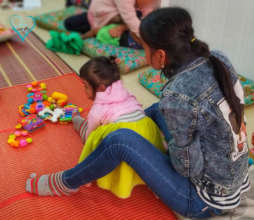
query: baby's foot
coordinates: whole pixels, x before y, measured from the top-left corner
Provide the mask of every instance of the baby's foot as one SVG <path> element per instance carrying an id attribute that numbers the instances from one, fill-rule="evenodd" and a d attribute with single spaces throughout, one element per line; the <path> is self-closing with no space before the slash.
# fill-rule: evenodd
<path id="1" fill-rule="evenodd" d="M 63 181 L 62 180 L 62 173 L 64 172 L 60 172 L 56 173 L 39 176 L 38 178 L 34 173 L 30 175 L 30 177 L 26 182 L 26 191 L 40 196 L 60 196 L 64 195 L 68 196 L 78 191 L 80 189 L 71 189 L 64 185 Z"/>

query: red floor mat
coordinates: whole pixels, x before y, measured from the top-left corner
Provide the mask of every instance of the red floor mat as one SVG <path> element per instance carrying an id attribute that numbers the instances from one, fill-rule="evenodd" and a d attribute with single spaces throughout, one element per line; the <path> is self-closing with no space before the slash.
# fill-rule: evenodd
<path id="1" fill-rule="evenodd" d="M 14 127 L 18 118 L 17 109 L 18 105 L 24 103 L 26 95 L 26 91 L 25 86 L 18 86 L 2 89 L 0 89 L 0 111 L 1 115 L 0 134 L 0 142 L 1 140 L 0 153 L 1 168 L 0 177 L 0 219 L 17 220 L 25 220 L 62 219 L 60 220 L 71 219 L 101 220 L 142 219 L 150 220 L 157 219 L 176 219 L 175 215 L 159 200 L 154 197 L 153 193 L 144 186 L 136 187 L 130 199 L 122 200 L 117 198 L 109 192 L 102 190 L 95 186 L 87 188 L 82 186 L 81 192 L 70 197 L 53 198 L 49 197 L 39 197 L 30 195 L 25 193 L 25 181 L 30 173 L 35 171 L 40 174 L 58 171 L 70 168 L 76 164 L 82 148 L 82 144 L 80 138 L 74 131 L 71 125 L 58 125 L 47 123 L 45 127 L 38 130 L 33 134 L 33 143 L 24 148 L 15 149 L 7 145 L 7 138 L 9 134 L 7 130 Z M 47 85 L 49 89 L 49 94 L 53 91 L 59 91 L 67 94 L 71 102 L 85 108 L 89 108 L 92 104 L 87 99 L 84 93 L 84 89 L 78 77 L 73 74 L 69 74 L 57 78 L 46 80 Z"/>

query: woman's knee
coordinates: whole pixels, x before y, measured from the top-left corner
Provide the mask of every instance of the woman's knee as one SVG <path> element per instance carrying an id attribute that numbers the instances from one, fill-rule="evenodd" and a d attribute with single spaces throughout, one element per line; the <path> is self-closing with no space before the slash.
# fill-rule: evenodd
<path id="1" fill-rule="evenodd" d="M 125 154 L 127 152 L 134 152 L 143 151 L 144 149 L 150 147 L 147 145 L 154 146 L 144 138 L 134 131 L 133 131 L 129 129 L 122 128 L 115 131 L 111 133 L 103 140 L 101 144 L 104 148 L 106 147 L 110 147 L 115 150 L 117 150 L 117 152 L 121 154 Z"/>
<path id="2" fill-rule="evenodd" d="M 91 28 L 87 17 L 87 13 L 83 13 L 81 14 L 75 15 L 67 18 L 67 19 L 64 20 L 64 26 L 65 26 L 67 30 L 71 31 L 75 31 L 84 33 L 90 30 L 90 28 Z"/>
<path id="3" fill-rule="evenodd" d="M 122 145 L 123 144 L 127 144 L 134 141 L 135 140 L 140 139 L 141 142 L 144 138 L 142 137 L 134 131 L 133 131 L 129 129 L 122 128 L 110 133 L 104 140 L 108 144 L 112 144 L 116 145 L 118 144 Z"/>
<path id="4" fill-rule="evenodd" d="M 145 110 L 145 114 L 150 117 L 156 113 L 159 109 L 159 103 L 155 103 L 153 104 L 147 108 Z"/>

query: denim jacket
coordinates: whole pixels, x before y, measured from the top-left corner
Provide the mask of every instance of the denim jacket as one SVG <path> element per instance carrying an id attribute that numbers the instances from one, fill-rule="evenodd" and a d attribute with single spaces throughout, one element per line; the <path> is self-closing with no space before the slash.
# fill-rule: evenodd
<path id="1" fill-rule="evenodd" d="M 160 104 L 160 108 L 165 118 L 169 131 L 173 137 L 168 144 L 170 157 L 175 170 L 182 175 L 190 178 L 193 183 L 201 189 L 204 189 L 208 194 L 222 196 L 230 195 L 239 189 L 248 173 L 248 147 L 246 138 L 240 151 L 236 149 L 237 143 L 237 135 L 233 131 L 233 126 L 230 120 L 230 109 L 225 99 L 213 74 L 213 69 L 211 63 L 207 58 L 199 57 L 191 63 L 178 70 L 176 75 L 170 79 L 163 89 Z M 213 51 L 212 54 L 221 60 L 225 65 L 227 69 L 231 72 L 232 80 L 236 88 L 238 85 L 239 95 L 243 104 L 243 91 L 234 69 L 229 60 L 220 51 Z"/>

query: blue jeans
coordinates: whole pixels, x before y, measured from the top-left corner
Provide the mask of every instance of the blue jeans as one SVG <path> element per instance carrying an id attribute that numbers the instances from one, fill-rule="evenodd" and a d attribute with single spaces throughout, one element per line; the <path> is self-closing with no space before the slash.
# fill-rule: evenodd
<path id="1" fill-rule="evenodd" d="M 69 31 L 73 31 L 81 33 L 85 33 L 92 29 L 91 28 L 91 27 L 88 20 L 87 13 L 85 12 L 80 14 L 72 16 L 71 16 L 64 20 L 64 24 L 65 28 Z"/>
<path id="2" fill-rule="evenodd" d="M 73 189 L 81 186 L 106 175 L 118 166 L 122 160 L 123 161 L 127 162 L 140 176 L 152 191 L 157 194 L 160 199 L 170 208 L 183 216 L 201 218 L 205 218 L 221 214 L 220 210 L 210 207 L 200 199 L 193 185 L 188 178 L 182 176 L 175 171 L 171 163 L 168 155 L 162 153 L 149 142 L 145 139 L 133 131 L 126 129 L 120 129 L 109 134 L 101 143 L 94 152 L 91 153 L 84 161 L 73 168 L 64 172 L 63 175 L 63 181 L 66 186 Z"/>

